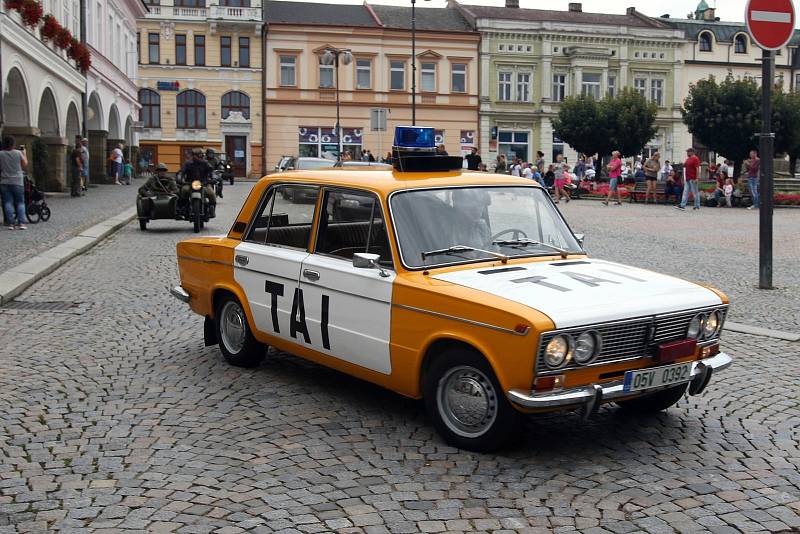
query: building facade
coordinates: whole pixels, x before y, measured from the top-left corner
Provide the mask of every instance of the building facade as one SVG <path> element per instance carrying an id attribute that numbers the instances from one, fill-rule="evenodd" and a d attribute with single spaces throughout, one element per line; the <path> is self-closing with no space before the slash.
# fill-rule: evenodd
<path id="1" fill-rule="evenodd" d="M 146 161 L 164 163 L 175 173 L 194 148 L 211 148 L 220 153 L 225 153 L 237 176 L 261 175 L 262 135 L 262 39 L 262 9 L 259 0 L 224 0 L 218 5 L 211 5 L 202 0 L 165 0 L 157 4 L 149 4 L 149 13 L 138 23 L 139 71 L 139 102 L 141 106 L 140 156 Z"/>
<path id="2" fill-rule="evenodd" d="M 561 102 L 572 95 L 589 94 L 598 99 L 630 86 L 658 105 L 656 125 L 658 132 L 646 147 L 648 153 L 659 151 L 668 159 L 675 157 L 681 120 L 680 107 L 683 35 L 680 31 L 660 21 L 644 16 L 631 7 L 625 15 L 585 13 L 579 3 L 570 4 L 569 11 L 521 9 L 515 1 L 507 0 L 506 7 L 489 7 L 453 3 L 481 34 L 480 67 L 481 71 L 480 142 L 482 159 L 493 160 L 501 153 L 509 157 L 517 156 L 531 162 L 539 149 L 550 162 L 560 153 L 570 162 L 575 162 L 578 154 L 554 135 L 552 121 L 558 114 Z"/>
<path id="3" fill-rule="evenodd" d="M 680 79 L 680 99 L 681 103 L 688 97 L 691 86 L 701 80 L 714 76 L 719 82 L 731 75 L 734 79 L 752 79 L 761 85 L 762 71 L 761 61 L 762 51 L 758 46 L 751 42 L 746 26 L 743 22 L 725 22 L 717 19 L 714 8 L 709 7 L 705 1 L 701 0 L 692 19 L 675 19 L 665 16 L 659 17 L 660 21 L 673 27 L 683 33 L 687 39 L 682 49 L 683 63 Z M 800 89 L 800 72 L 797 65 L 800 36 L 795 36 L 787 46 L 776 52 L 775 83 L 787 91 Z M 679 144 L 684 147 L 693 146 L 700 148 L 708 156 L 699 142 L 693 139 L 686 126 L 680 123 L 678 134 Z"/>
<path id="4" fill-rule="evenodd" d="M 338 93 L 344 149 L 358 159 L 363 151 L 370 150 L 377 160 L 391 149 L 394 127 L 412 123 L 412 79 L 411 8 L 371 5 L 341 5 L 292 2 L 267 2 L 265 6 L 266 40 L 265 74 L 266 162 L 268 171 L 285 155 L 337 158 L 338 146 L 335 130 Z M 479 37 L 456 9 L 421 8 L 417 10 L 417 34 L 416 38 L 417 84 L 416 124 L 436 127 L 438 140 L 452 154 L 460 153 L 477 144 L 478 108 L 478 47 Z M 322 65 L 321 58 L 328 48 L 346 49 L 352 52 L 352 64 L 339 63 L 338 79 L 336 66 Z M 386 109 L 387 131 L 372 131 L 370 117 L 374 109 Z"/>

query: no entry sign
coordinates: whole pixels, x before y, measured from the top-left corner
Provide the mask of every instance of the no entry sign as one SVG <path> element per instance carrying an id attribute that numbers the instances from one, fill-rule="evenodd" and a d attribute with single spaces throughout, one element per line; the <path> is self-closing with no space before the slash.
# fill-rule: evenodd
<path id="1" fill-rule="evenodd" d="M 787 44 L 793 35 L 796 20 L 793 0 L 749 0 L 747 5 L 745 18 L 750 35 L 757 45 L 766 50 L 778 50 Z"/>

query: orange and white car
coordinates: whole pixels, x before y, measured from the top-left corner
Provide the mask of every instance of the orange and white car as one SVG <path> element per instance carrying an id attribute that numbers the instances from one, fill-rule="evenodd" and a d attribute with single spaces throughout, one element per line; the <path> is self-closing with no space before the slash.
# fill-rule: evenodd
<path id="1" fill-rule="evenodd" d="M 609 401 L 639 412 L 658 412 L 676 403 L 687 391 L 698 395 L 706 386 L 713 372 L 730 366 L 731 358 L 719 350 L 719 338 L 729 301 L 719 291 L 658 273 L 588 257 L 546 191 L 530 180 L 458 170 L 415 172 L 334 169 L 270 175 L 255 185 L 227 236 L 187 239 L 177 246 L 180 284 L 170 291 L 205 319 L 205 343 L 217 344 L 231 365 L 257 366 L 269 345 L 415 398 L 423 398 L 434 425 L 450 444 L 478 451 L 496 449 L 512 434 L 516 417 L 523 413 L 582 408 L 587 416 Z"/>

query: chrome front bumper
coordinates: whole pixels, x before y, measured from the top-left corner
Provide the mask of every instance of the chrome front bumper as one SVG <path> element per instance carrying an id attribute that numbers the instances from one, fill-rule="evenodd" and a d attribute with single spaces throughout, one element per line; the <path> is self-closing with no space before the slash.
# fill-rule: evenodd
<path id="1" fill-rule="evenodd" d="M 190 295 L 180 286 L 174 286 L 169 290 L 172 295 L 179 300 L 185 303 L 189 303 L 190 299 Z"/>
<path id="2" fill-rule="evenodd" d="M 624 380 L 617 380 L 612 382 L 537 394 L 533 391 L 521 390 L 511 390 L 506 394 L 511 402 L 521 407 L 532 409 L 545 409 L 576 406 L 583 406 L 586 410 L 586 416 L 599 409 L 600 403 L 626 397 L 633 397 L 643 393 L 649 393 L 658 390 L 653 389 L 636 392 L 626 392 L 623 388 Z M 706 387 L 713 372 L 725 369 L 731 365 L 733 359 L 725 353 L 721 352 L 714 356 L 694 362 L 692 367 L 689 393 L 693 395 L 700 394 Z"/>

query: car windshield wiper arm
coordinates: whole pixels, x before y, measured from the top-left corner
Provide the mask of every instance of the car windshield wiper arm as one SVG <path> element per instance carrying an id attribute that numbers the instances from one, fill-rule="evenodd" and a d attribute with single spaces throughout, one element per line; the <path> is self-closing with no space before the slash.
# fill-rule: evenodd
<path id="1" fill-rule="evenodd" d="M 485 253 L 499 259 L 504 263 L 507 263 L 509 256 L 495 252 L 462 245 L 456 245 L 448 248 L 422 252 L 422 259 L 424 260 L 431 256 L 449 254 L 454 254 L 464 252 L 473 252 L 473 251 Z"/>
<path id="2" fill-rule="evenodd" d="M 501 246 L 516 247 L 540 246 L 554 250 L 560 253 L 562 259 L 566 259 L 570 252 L 566 249 L 538 241 L 527 239 L 518 239 L 516 240 L 498 240 L 493 242 L 493 244 Z"/>

